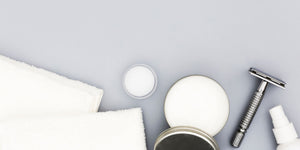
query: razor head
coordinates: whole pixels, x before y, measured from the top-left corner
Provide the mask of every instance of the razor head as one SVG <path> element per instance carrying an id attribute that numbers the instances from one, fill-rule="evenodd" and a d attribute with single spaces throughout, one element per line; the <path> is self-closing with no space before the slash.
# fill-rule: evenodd
<path id="1" fill-rule="evenodd" d="M 271 83 L 281 88 L 285 89 L 285 87 L 286 83 L 283 81 L 269 75 L 259 70 L 254 68 L 250 68 L 249 73 L 254 76 L 259 78 L 269 83 Z"/>

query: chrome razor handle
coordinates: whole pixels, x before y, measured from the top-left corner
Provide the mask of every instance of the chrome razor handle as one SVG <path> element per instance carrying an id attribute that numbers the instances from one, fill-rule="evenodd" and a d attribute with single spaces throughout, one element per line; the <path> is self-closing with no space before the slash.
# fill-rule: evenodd
<path id="1" fill-rule="evenodd" d="M 263 80 L 262 80 L 258 88 L 254 94 L 253 96 L 246 112 L 242 118 L 241 123 L 240 121 L 239 127 L 234 136 L 233 135 L 232 143 L 231 143 L 233 147 L 239 147 L 242 141 L 247 129 L 248 129 L 254 117 L 261 102 L 263 98 L 265 90 L 268 84 L 269 83 Z"/>

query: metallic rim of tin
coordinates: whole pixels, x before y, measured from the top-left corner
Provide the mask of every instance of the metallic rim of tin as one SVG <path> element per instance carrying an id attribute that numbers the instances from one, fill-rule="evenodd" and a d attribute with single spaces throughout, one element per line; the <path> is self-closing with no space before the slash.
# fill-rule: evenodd
<path id="1" fill-rule="evenodd" d="M 157 75 L 152 67 L 148 65 L 144 64 L 136 64 L 132 65 L 123 73 L 122 84 L 124 91 L 125 89 L 126 94 L 133 98 L 138 99 L 145 99 L 149 97 L 156 91 L 158 83 L 158 79 Z M 143 96 L 136 96 L 132 94 L 126 89 L 125 84 L 125 77 L 128 71 L 133 68 L 136 67 L 137 67 L 140 66 L 145 67 L 151 71 L 154 77 L 155 82 L 154 85 L 153 89 L 147 94 Z"/>
<path id="2" fill-rule="evenodd" d="M 157 139 L 155 143 L 154 150 L 156 150 L 157 145 L 165 139 L 170 136 L 178 134 L 188 134 L 196 136 L 204 140 L 210 144 L 214 149 L 215 150 L 220 150 L 218 145 L 215 140 L 211 136 L 199 129 L 191 127 L 183 126 L 180 126 L 176 127 L 170 128 L 161 133 Z"/>
<path id="3" fill-rule="evenodd" d="M 229 100 L 228 96 L 225 90 L 221 85 L 220 83 L 213 79 L 207 76 L 198 74 L 194 74 L 192 75 L 188 75 L 181 78 L 174 83 L 172 85 L 169 89 L 165 97 L 164 106 L 164 114 L 167 122 L 170 127 L 170 124 L 166 116 L 166 107 L 165 109 L 166 104 L 166 100 L 168 95 L 170 91 L 173 87 L 174 86 L 180 81 L 183 79 L 194 76 L 200 76 L 205 77 L 214 81 L 221 86 L 221 87 L 225 92 L 225 94 L 228 100 Z M 229 117 L 230 113 L 231 112 L 229 111 L 226 121 L 227 122 Z M 225 123 L 221 129 L 223 129 L 225 127 L 226 123 Z M 230 104 L 229 103 L 229 108 L 228 108 L 230 111 Z"/>

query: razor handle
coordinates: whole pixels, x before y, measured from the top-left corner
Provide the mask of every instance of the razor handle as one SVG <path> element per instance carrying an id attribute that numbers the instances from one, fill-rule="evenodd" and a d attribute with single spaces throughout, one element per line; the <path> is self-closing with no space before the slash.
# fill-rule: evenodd
<path id="1" fill-rule="evenodd" d="M 233 135 L 232 143 L 231 143 L 233 147 L 239 147 L 243 139 L 247 129 L 248 129 L 254 117 L 261 102 L 263 98 L 265 91 L 266 88 L 268 84 L 269 83 L 263 80 L 262 80 L 259 86 L 255 92 L 251 100 L 247 110 L 244 115 L 234 136 Z"/>

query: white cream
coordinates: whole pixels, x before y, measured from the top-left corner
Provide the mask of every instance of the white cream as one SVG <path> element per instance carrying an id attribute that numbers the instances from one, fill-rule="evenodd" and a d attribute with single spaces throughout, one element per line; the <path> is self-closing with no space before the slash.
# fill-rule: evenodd
<path id="1" fill-rule="evenodd" d="M 147 98 L 147 97 L 151 96 L 154 91 L 155 91 L 157 83 L 157 77 L 155 73 L 151 67 L 146 65 L 140 64 L 139 65 L 135 65 L 130 68 L 129 69 L 125 74 L 124 77 L 123 85 L 125 90 L 127 93 L 129 95 L 134 98 L 141 99 Z"/>
<path id="2" fill-rule="evenodd" d="M 222 87 L 215 81 L 209 78 L 204 76 L 195 75 L 193 76 L 185 77 L 174 84 L 169 91 L 166 97 L 165 104 L 165 115 L 168 122 L 171 127 L 180 126 L 185 126 L 194 127 L 199 129 L 213 136 L 215 135 L 223 128 L 227 121 L 229 113 L 229 102 L 226 94 Z"/>

